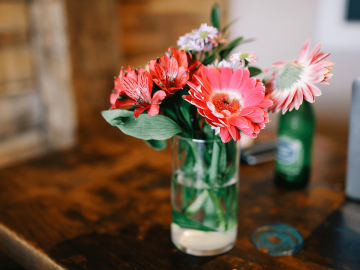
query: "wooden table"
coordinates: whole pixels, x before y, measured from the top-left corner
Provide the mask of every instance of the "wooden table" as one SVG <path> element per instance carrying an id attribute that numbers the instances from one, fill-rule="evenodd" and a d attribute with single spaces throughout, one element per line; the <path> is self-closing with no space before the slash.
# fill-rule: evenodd
<path id="1" fill-rule="evenodd" d="M 0 170 L 0 248 L 26 269 L 130 269 L 134 270 L 149 269 L 278 269 L 360 269 L 360 260 L 355 256 L 350 256 L 346 263 L 323 252 L 331 236 L 332 223 L 324 220 L 340 213 L 345 200 L 343 192 L 346 167 L 346 140 L 336 141 L 320 134 L 316 138 L 311 183 L 307 189 L 292 191 L 275 188 L 272 181 L 274 163 L 253 166 L 241 165 L 238 238 L 235 248 L 226 254 L 214 257 L 199 258 L 182 253 L 173 246 L 170 239 L 171 208 L 170 203 L 170 149 L 157 153 L 141 141 L 123 135 L 115 129 L 108 128 L 99 135 L 83 139 L 78 147 L 70 151 L 57 153 L 8 168 Z M 306 239 L 304 250 L 292 256 L 272 257 L 254 248 L 249 239 L 249 235 L 256 227 L 276 222 L 283 222 L 295 226 Z M 324 235 L 323 225 L 330 230 L 330 235 Z"/>

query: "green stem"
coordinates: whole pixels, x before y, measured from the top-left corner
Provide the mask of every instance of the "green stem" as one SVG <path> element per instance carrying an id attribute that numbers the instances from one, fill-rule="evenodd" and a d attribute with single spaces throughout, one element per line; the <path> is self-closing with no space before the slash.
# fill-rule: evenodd
<path id="1" fill-rule="evenodd" d="M 217 216 L 218 216 L 220 225 L 219 226 L 222 230 L 226 230 L 226 222 L 219 199 L 213 190 L 209 189 L 208 190 L 204 190 L 202 194 L 194 201 L 192 205 L 189 206 L 185 213 L 188 214 L 192 214 L 199 210 L 201 206 L 209 195 L 214 205 Z M 220 155 L 220 148 L 218 144 L 214 142 L 212 154 L 211 162 L 209 170 L 209 181 L 212 186 L 216 184 L 217 177 L 218 171 L 218 166 Z M 198 149 L 194 142 L 189 142 L 195 157 L 196 162 L 199 172 L 202 177 L 202 181 L 204 181 L 203 168 L 203 164 L 202 160 L 199 155 Z"/>
<path id="2" fill-rule="evenodd" d="M 221 207 L 219 199 L 215 193 L 214 192 L 214 191 L 209 189 L 208 192 L 211 199 L 214 204 L 216 212 L 218 216 L 220 224 L 219 227 L 223 229 L 221 230 L 225 230 L 226 226 L 226 221 Z"/>
<path id="3" fill-rule="evenodd" d="M 196 163 L 198 166 L 197 165 L 199 172 L 199 173 L 203 179 L 203 163 L 201 157 L 200 159 L 198 148 L 196 147 L 196 143 L 191 141 L 189 141 L 189 144 L 192 150 L 195 157 Z"/>
<path id="4" fill-rule="evenodd" d="M 209 181 L 212 186 L 216 184 L 217 175 L 218 171 L 218 163 L 220 155 L 220 149 L 219 145 L 215 142 L 213 142 L 213 147 L 211 160 L 211 164 L 209 170 Z"/>
<path id="5" fill-rule="evenodd" d="M 209 194 L 207 190 L 206 189 L 202 191 L 202 192 L 195 200 L 187 209 L 185 212 L 185 215 L 188 216 L 188 215 L 190 216 L 196 213 L 200 209 L 207 198 Z"/>

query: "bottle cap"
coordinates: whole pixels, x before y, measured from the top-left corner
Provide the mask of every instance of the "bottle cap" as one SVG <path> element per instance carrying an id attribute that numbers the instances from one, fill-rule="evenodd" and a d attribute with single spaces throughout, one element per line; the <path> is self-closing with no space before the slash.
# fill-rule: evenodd
<path id="1" fill-rule="evenodd" d="M 288 255 L 296 253 L 302 250 L 304 245 L 303 239 L 299 231 L 295 228 L 287 224 L 281 223 L 275 223 L 272 225 L 268 225 L 260 227 L 254 230 L 250 237 L 251 242 L 254 246 L 268 254 L 273 256 L 277 256 Z"/>

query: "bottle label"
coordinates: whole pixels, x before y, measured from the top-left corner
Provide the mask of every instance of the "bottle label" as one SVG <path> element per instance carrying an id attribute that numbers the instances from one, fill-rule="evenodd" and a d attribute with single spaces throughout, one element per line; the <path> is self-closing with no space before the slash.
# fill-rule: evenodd
<path id="1" fill-rule="evenodd" d="M 304 154 L 303 145 L 301 141 L 286 136 L 282 136 L 277 139 L 277 149 L 276 156 L 277 168 L 284 173 L 291 175 L 295 175 L 299 174 L 303 166 L 303 156 Z"/>

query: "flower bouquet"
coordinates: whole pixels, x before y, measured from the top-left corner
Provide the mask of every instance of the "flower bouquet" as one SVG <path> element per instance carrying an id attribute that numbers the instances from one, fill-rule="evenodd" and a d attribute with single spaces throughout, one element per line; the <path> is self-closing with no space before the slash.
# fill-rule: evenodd
<path id="1" fill-rule="evenodd" d="M 269 69 L 263 80 L 254 77 L 262 73 L 261 69 L 252 66 L 257 60 L 257 53 L 239 52 L 231 54 L 234 48 L 247 41 L 240 37 L 228 43 L 226 36 L 229 26 L 220 28 L 220 12 L 218 6 L 214 5 L 211 12 L 212 26 L 205 24 L 178 39 L 178 48 L 170 47 L 164 56 L 149 61 L 145 68 L 134 69 L 130 67 L 121 70 L 119 75 L 115 79 L 115 85 L 110 97 L 111 109 L 101 112 L 106 121 L 126 134 L 143 140 L 150 146 L 159 151 L 167 147 L 167 139 L 172 138 L 172 217 L 171 234 L 173 243 L 181 250 L 199 256 L 220 254 L 227 251 L 235 244 L 237 232 L 238 181 L 239 167 L 239 142 L 243 133 L 254 139 L 270 120 L 267 109 L 273 111 L 298 109 L 304 98 L 310 102 L 314 102 L 314 97 L 321 93 L 314 83 L 324 83 L 332 75 L 328 71 L 331 67 L 331 62 L 321 61 L 328 56 L 319 52 L 319 45 L 308 55 L 308 41 L 304 46 L 298 61 L 277 63 Z"/>

